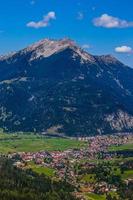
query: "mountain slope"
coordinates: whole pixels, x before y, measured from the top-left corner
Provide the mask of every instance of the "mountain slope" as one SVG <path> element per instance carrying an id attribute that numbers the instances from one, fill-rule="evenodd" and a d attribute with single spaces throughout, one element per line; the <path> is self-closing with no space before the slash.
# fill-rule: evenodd
<path id="1" fill-rule="evenodd" d="M 11 55 L 0 57 L 0 126 L 9 131 L 26 131 L 55 132 L 64 133 L 68 135 L 85 135 L 107 133 L 125 131 L 133 131 L 133 69 L 129 68 L 113 57 L 109 55 L 103 56 L 94 56 L 87 53 L 80 48 L 72 41 L 67 39 L 59 40 L 51 40 L 45 39 Z"/>
<path id="2" fill-rule="evenodd" d="M 12 200 L 10 199 L 17 200 L 28 200 L 26 199 L 33 200 L 53 200 L 55 199 L 60 200 L 64 199 L 65 200 L 76 200 L 76 199 L 72 194 L 74 187 L 64 181 L 56 181 L 52 180 L 43 174 L 38 175 L 40 174 L 35 173 L 31 170 L 26 169 L 24 170 L 13 166 L 14 163 L 13 160 L 9 160 L 6 158 L 1 156 L 0 159 L 0 199 L 3 200 Z"/>

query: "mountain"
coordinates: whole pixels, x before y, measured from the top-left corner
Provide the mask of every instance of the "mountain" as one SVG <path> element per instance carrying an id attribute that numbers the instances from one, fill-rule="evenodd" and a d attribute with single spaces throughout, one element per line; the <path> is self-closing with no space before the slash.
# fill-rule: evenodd
<path id="1" fill-rule="evenodd" d="M 69 39 L 55 40 L 44 39 L 24 49 L 6 56 L 0 56 L 0 127 L 4 128 L 7 131 L 34 131 L 65 134 L 70 136 L 85 135 L 89 135 L 129 131 L 133 131 L 133 69 L 125 65 L 110 55 L 94 56 L 86 52 Z"/>

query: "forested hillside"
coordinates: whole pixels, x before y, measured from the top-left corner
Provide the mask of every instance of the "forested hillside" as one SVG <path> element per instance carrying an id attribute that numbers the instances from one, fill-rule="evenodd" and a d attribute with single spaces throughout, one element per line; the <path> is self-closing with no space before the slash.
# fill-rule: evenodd
<path id="1" fill-rule="evenodd" d="M 23 171 L 22 170 L 17 168 L 12 165 L 12 161 L 5 158 L 0 158 L 0 200 L 63 200 L 73 200 L 75 199 L 71 194 L 73 187 L 64 182 L 54 182 L 48 178 L 43 175 L 39 175 L 35 173 L 34 174 L 31 170 Z"/>

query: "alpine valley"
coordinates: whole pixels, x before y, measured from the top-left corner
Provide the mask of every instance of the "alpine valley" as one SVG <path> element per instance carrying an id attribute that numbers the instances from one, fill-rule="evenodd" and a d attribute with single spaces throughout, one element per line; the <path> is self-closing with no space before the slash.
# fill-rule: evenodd
<path id="1" fill-rule="evenodd" d="M 0 57 L 0 127 L 6 131 L 15 132 L 13 131 L 54 133 L 71 136 L 86 136 L 98 134 L 105 134 L 121 132 L 133 132 L 133 69 L 125 65 L 110 55 L 94 56 L 86 52 L 72 41 L 68 39 L 56 40 L 45 39 L 15 53 Z"/>

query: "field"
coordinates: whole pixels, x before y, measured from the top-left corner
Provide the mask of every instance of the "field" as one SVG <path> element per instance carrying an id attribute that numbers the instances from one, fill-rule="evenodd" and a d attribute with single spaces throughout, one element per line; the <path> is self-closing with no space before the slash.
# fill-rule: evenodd
<path id="1" fill-rule="evenodd" d="M 82 177 L 81 182 L 91 183 L 94 183 L 95 181 L 95 175 L 93 174 L 86 174 Z"/>
<path id="2" fill-rule="evenodd" d="M 87 200 L 106 200 L 106 196 L 104 195 L 99 195 L 92 193 L 88 193 L 86 196 Z"/>
<path id="3" fill-rule="evenodd" d="M 51 168 L 44 166 L 43 167 L 38 165 L 34 164 L 34 162 L 29 162 L 27 168 L 31 169 L 35 172 L 39 174 L 44 174 L 49 177 L 54 177 L 55 173 L 55 170 Z"/>
<path id="4" fill-rule="evenodd" d="M 106 195 L 104 195 L 106 194 L 102 195 L 91 193 L 87 193 L 85 197 L 86 197 L 87 200 L 106 200 Z M 110 192 L 110 193 L 112 197 L 117 197 L 117 194 L 114 192 Z"/>
<path id="5" fill-rule="evenodd" d="M 118 151 L 129 150 L 133 150 L 133 143 L 127 143 L 129 144 L 125 144 L 117 146 L 111 146 L 109 147 L 109 151 Z"/>
<path id="6" fill-rule="evenodd" d="M 122 176 L 123 179 L 127 179 L 128 178 L 133 179 L 133 170 L 127 170 L 127 172 L 126 170 Z"/>
<path id="7" fill-rule="evenodd" d="M 72 148 L 81 148 L 87 145 L 85 144 L 87 143 L 80 141 L 67 139 L 61 138 L 47 138 L 43 136 L 32 134 L 31 133 L 24 135 L 26 134 L 10 134 L 0 133 L 0 153 L 6 154 L 16 152 L 35 152 L 44 150 L 51 151 L 62 150 L 60 151 L 66 150 Z"/>

